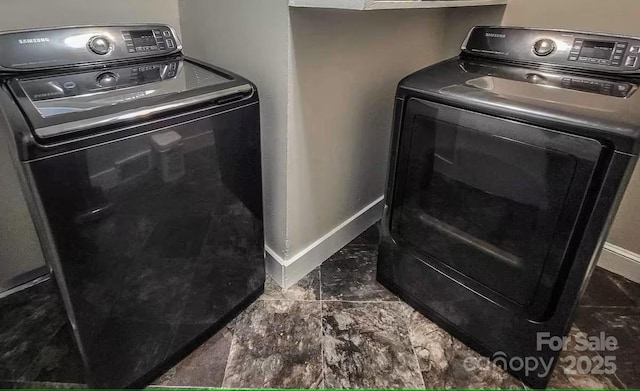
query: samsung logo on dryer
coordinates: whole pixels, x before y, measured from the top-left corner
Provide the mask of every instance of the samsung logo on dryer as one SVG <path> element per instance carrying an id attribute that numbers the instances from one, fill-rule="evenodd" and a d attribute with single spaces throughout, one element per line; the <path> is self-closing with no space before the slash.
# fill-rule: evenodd
<path id="1" fill-rule="evenodd" d="M 498 33 L 491 33 L 487 32 L 486 34 L 485 32 L 485 37 L 492 38 L 506 38 L 506 34 Z"/>
<path id="2" fill-rule="evenodd" d="M 50 42 L 50 38 L 46 37 L 39 37 L 35 38 L 18 39 L 18 43 L 21 44 L 31 44 L 42 43 L 46 43 Z"/>

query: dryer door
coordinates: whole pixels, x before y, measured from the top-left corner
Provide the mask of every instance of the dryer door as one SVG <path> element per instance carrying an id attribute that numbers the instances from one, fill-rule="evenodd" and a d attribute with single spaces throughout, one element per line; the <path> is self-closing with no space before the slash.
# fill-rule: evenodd
<path id="1" fill-rule="evenodd" d="M 502 332 L 518 333 L 519 322 L 539 324 L 550 319 L 555 313 L 564 282 L 572 266 L 572 253 L 581 239 L 582 211 L 591 211 L 588 194 L 603 148 L 598 141 L 411 98 L 407 104 L 394 158 L 395 170 L 390 174 L 394 182 L 388 231 L 396 247 L 404 249 L 422 264 L 410 271 L 412 283 L 396 273 L 408 264 L 398 253 L 380 248 L 380 279 L 410 294 L 412 300 L 475 339 L 488 351 L 493 350 L 493 340 L 505 337 L 491 334 L 491 324 L 486 336 L 476 321 L 484 316 L 482 306 L 500 308 L 502 319 L 491 320 L 494 325 L 504 321 Z M 413 287 L 413 283 L 429 286 L 439 294 L 420 293 Z M 467 302 L 457 293 L 460 288 L 476 299 Z M 479 307 L 465 313 L 469 304 Z"/>

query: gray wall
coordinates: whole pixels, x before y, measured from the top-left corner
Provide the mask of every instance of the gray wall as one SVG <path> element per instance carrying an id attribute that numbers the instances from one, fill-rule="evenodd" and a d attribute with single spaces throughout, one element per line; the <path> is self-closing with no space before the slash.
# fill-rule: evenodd
<path id="1" fill-rule="evenodd" d="M 289 24 L 287 0 L 180 0 L 180 7 L 185 53 L 236 72 L 256 83 L 260 93 L 262 144 L 264 213 L 266 244 L 277 252 L 285 252 L 287 240 L 287 109 Z"/>
<path id="2" fill-rule="evenodd" d="M 0 30 L 25 29 L 29 28 L 74 25 L 122 23 L 140 23 L 151 22 L 168 23 L 180 31 L 178 5 L 176 0 L 111 0 L 107 1 L 91 0 L 0 0 Z"/>

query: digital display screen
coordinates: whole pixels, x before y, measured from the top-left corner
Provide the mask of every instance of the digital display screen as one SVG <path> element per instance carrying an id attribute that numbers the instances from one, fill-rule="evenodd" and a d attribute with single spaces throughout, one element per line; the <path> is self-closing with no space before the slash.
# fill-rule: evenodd
<path id="1" fill-rule="evenodd" d="M 134 47 L 157 46 L 156 40 L 151 30 L 139 30 L 137 31 L 130 31 L 130 35 L 132 39 Z"/>
<path id="2" fill-rule="evenodd" d="M 610 60 L 614 52 L 615 42 L 585 41 L 582 46 L 582 49 L 580 53 L 580 56 L 599 59 Z"/>

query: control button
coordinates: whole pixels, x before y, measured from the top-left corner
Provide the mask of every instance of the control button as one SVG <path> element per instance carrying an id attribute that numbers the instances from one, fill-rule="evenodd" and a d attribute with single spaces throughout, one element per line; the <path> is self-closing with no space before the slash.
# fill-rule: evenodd
<path id="1" fill-rule="evenodd" d="M 163 36 L 162 35 L 161 31 L 159 30 L 153 30 L 153 32 L 154 36 L 159 37 Z"/>
<path id="2" fill-rule="evenodd" d="M 64 89 L 70 90 L 75 88 L 76 87 L 76 83 L 72 81 L 68 81 L 63 84 Z"/>
<path id="3" fill-rule="evenodd" d="M 175 47 L 174 41 L 171 39 L 166 39 L 166 44 L 168 48 L 172 48 L 171 49 Z"/>
<path id="4" fill-rule="evenodd" d="M 598 61 L 598 59 L 596 58 L 589 58 L 589 63 L 597 63 Z"/>
<path id="5" fill-rule="evenodd" d="M 129 53 L 135 53 L 136 51 L 136 49 L 132 47 L 129 47 L 128 50 Z"/>
<path id="6" fill-rule="evenodd" d="M 117 84 L 117 77 L 114 73 L 108 72 L 104 72 L 99 75 L 96 80 L 97 84 L 101 87 L 111 87 Z"/>
<path id="7" fill-rule="evenodd" d="M 89 49 L 93 52 L 99 55 L 105 55 L 110 52 L 112 48 L 111 43 L 106 37 L 100 36 L 95 36 L 89 39 L 88 45 Z"/>
<path id="8" fill-rule="evenodd" d="M 554 41 L 550 39 L 543 39 L 536 41 L 533 48 L 535 54 L 539 56 L 546 56 L 550 54 L 554 51 L 556 47 Z"/>
<path id="9" fill-rule="evenodd" d="M 637 62 L 637 58 L 639 57 L 633 56 L 628 56 L 625 61 L 625 64 L 623 64 L 627 67 L 635 67 Z"/>
<path id="10" fill-rule="evenodd" d="M 632 46 L 629 51 L 629 53 L 634 54 L 639 54 L 640 52 L 640 46 Z"/>
<path id="11" fill-rule="evenodd" d="M 576 61 L 578 60 L 578 56 L 570 56 L 569 59 L 569 61 Z"/>
<path id="12" fill-rule="evenodd" d="M 579 61 L 588 61 L 589 58 L 585 56 L 581 56 L 580 58 L 579 56 Z"/>
<path id="13" fill-rule="evenodd" d="M 627 47 L 627 43 L 616 43 L 616 48 L 621 48 L 625 49 Z"/>
<path id="14" fill-rule="evenodd" d="M 164 30 L 163 33 L 164 36 L 167 37 L 171 37 L 171 32 L 168 30 Z"/>

